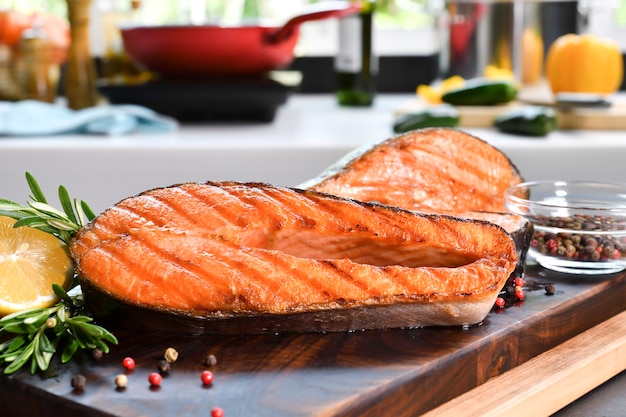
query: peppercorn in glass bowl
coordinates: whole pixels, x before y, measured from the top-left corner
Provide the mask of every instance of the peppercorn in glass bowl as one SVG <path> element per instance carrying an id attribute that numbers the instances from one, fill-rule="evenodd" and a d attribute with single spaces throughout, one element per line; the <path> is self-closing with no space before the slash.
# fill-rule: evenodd
<path id="1" fill-rule="evenodd" d="M 522 183 L 508 189 L 505 194 L 505 203 L 508 211 L 524 216 L 531 222 L 534 229 L 529 254 L 540 265 L 551 270 L 573 274 L 592 275 L 616 273 L 626 269 L 626 183 L 579 181 L 536 181 Z"/>

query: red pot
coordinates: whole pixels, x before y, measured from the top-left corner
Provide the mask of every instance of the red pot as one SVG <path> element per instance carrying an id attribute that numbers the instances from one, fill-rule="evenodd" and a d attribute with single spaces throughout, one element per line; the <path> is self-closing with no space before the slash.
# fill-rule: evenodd
<path id="1" fill-rule="evenodd" d="M 250 75 L 283 68 L 289 65 L 294 58 L 293 51 L 298 39 L 300 25 L 306 21 L 319 20 L 333 17 L 338 18 L 358 13 L 362 5 L 342 1 L 317 3 L 306 12 L 291 19 L 281 27 L 261 26 L 245 26 L 231 27 L 212 25 L 186 26 L 142 26 L 121 28 L 121 33 L 126 53 L 135 61 L 147 69 L 165 76 L 179 76 Z"/>

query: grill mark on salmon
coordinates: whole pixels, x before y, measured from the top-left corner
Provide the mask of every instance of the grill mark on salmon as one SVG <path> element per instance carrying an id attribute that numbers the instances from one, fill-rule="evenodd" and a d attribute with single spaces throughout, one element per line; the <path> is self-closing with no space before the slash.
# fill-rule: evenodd
<path id="1" fill-rule="evenodd" d="M 501 227 L 487 222 L 463 220 L 449 216 L 421 214 L 397 208 L 351 200 L 317 192 L 265 185 L 226 182 L 222 183 L 190 183 L 152 190 L 124 200 L 104 212 L 76 235 L 70 244 L 72 259 L 84 287 L 88 304 L 99 297 L 105 297 L 125 306 L 198 319 L 205 323 L 209 319 L 264 317 L 268 315 L 286 320 L 282 325 L 271 320 L 255 330 L 285 328 L 295 313 L 313 320 L 308 328 L 299 318 L 291 331 L 330 330 L 350 330 L 357 326 L 394 327 L 450 324 L 473 324 L 486 315 L 517 261 L 514 243 Z M 416 303 L 431 305 L 435 301 L 445 308 L 435 316 L 394 315 L 396 322 L 364 321 L 373 319 L 362 309 L 411 303 L 410 311 L 423 311 Z M 467 300 L 480 306 L 478 313 L 451 318 L 445 311 L 456 311 L 452 306 Z M 317 314 L 334 314 L 325 327 Z"/>

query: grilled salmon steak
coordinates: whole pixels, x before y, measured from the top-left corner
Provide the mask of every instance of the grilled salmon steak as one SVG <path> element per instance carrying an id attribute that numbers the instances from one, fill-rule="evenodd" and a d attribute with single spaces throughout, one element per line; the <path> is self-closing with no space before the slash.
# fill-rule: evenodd
<path id="1" fill-rule="evenodd" d="M 119 314 L 122 322 L 140 321 L 143 328 L 168 329 L 188 333 L 254 333 L 284 331 L 337 331 L 378 328 L 476 324 L 483 320 L 516 264 L 517 256 L 513 239 L 501 227 L 485 221 L 461 219 L 445 215 L 423 214 L 379 204 L 362 202 L 308 190 L 294 189 L 255 183 L 184 183 L 152 190 L 123 200 L 105 211 L 75 235 L 70 244 L 70 253 L 81 282 L 87 305 L 96 317 L 107 320 Z M 157 320 L 144 319 L 157 314 Z"/>
<path id="2" fill-rule="evenodd" d="M 339 160 L 315 178 L 299 186 L 305 188 L 363 201 L 377 202 L 406 209 L 450 215 L 493 222 L 505 228 L 516 240 L 519 260 L 515 276 L 521 276 L 532 233 L 532 225 L 521 216 L 506 213 L 504 197 L 506 188 L 524 181 L 519 171 L 501 151 L 480 139 L 457 129 L 445 128 L 427 128 L 409 132 L 378 143 L 357 149 Z"/>
<path id="3" fill-rule="evenodd" d="M 305 183 L 301 187 L 364 201 L 375 201 L 404 208 L 439 212 L 446 211 L 457 213 L 476 211 L 505 212 L 504 191 L 512 185 L 523 182 L 521 175 L 505 154 L 488 143 L 465 132 L 450 128 L 428 128 L 409 132 L 375 144 L 359 148 L 339 160 L 317 177 Z"/>

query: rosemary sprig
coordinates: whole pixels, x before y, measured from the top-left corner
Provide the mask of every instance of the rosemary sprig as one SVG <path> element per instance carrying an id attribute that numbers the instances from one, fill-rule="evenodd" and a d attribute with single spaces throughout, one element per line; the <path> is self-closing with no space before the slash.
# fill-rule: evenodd
<path id="1" fill-rule="evenodd" d="M 33 375 L 38 370 L 44 371 L 48 369 L 50 362 L 59 347 L 62 347 L 61 362 L 65 363 L 69 361 L 79 349 L 92 349 L 99 348 L 105 353 L 110 352 L 107 343 L 117 344 L 117 340 L 114 335 L 105 329 L 92 323 L 92 318 L 82 315 L 72 315 L 80 306 L 75 302 L 83 300 L 81 296 L 70 297 L 60 286 L 54 283 L 53 288 L 61 300 L 54 306 L 49 308 L 39 308 L 22 311 L 3 317 L 0 321 L 0 333 L 12 333 L 16 336 L 0 345 L 0 361 L 9 364 L 4 370 L 4 374 L 11 374 L 17 371 L 30 361 L 30 371 Z"/>
<path id="2" fill-rule="evenodd" d="M 29 186 L 32 193 L 31 200 L 27 202 L 28 206 L 26 206 L 0 197 L 0 215 L 8 216 L 17 220 L 15 227 L 29 226 L 52 234 L 67 244 L 75 233 L 86 223 L 85 218 L 89 221 L 96 217 L 86 202 L 75 199 L 72 201 L 66 188 L 61 185 L 58 191 L 59 198 L 63 211 L 57 209 L 49 204 L 38 183 L 32 175 L 27 172 L 26 177 Z"/>
<path id="3" fill-rule="evenodd" d="M 84 307 L 82 293 L 71 297 L 60 285 L 54 284 L 52 289 L 61 301 L 49 308 L 35 308 L 14 313 L 0 319 L 0 338 L 7 334 L 15 335 L 0 345 L 0 364 L 8 364 L 4 370 L 5 375 L 16 372 L 30 361 L 30 373 L 47 370 L 54 355 L 62 348 L 61 363 L 67 363 L 79 349 L 100 349 L 107 354 L 109 350 L 107 343 L 118 344 L 116 337 L 104 328 L 92 323 L 93 319 L 88 316 L 78 314 Z M 31 199 L 25 206 L 0 197 L 0 214 L 17 220 L 14 227 L 32 227 L 52 234 L 67 244 L 75 233 L 86 223 L 85 218 L 90 221 L 96 216 L 85 202 L 71 199 L 65 187 L 60 186 L 58 193 L 63 212 L 50 206 L 39 185 L 33 176 L 27 172 L 26 178 L 32 194 Z M 76 276 L 69 289 L 78 285 Z"/>

